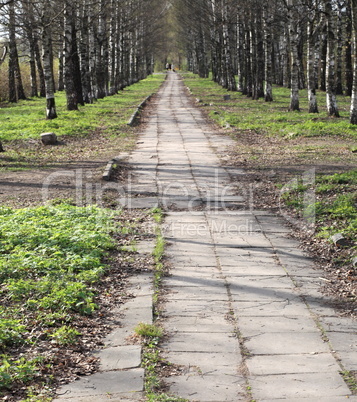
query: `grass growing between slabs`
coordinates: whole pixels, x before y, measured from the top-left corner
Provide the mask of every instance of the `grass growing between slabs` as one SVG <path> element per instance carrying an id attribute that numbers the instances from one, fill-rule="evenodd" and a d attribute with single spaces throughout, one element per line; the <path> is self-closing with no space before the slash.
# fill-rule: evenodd
<path id="1" fill-rule="evenodd" d="M 48 393 L 52 383 L 57 383 L 55 364 L 66 364 L 60 360 L 67 352 L 75 357 L 78 355 L 78 362 L 85 364 L 85 357 L 79 354 L 85 345 L 81 345 L 81 325 L 92 317 L 98 308 L 97 297 L 99 296 L 97 286 L 109 269 L 109 265 L 103 261 L 109 258 L 109 253 L 118 248 L 112 234 L 126 233 L 132 229 L 120 224 L 115 219 L 112 211 L 95 207 L 77 207 L 67 204 L 60 204 L 55 206 L 20 209 L 0 208 L 0 276 L 1 280 L 0 297 L 0 397 L 20 399 L 26 394 L 29 400 L 46 400 L 45 396 L 41 399 L 38 394 L 42 392 Z M 70 362 L 66 372 L 72 367 Z M 32 393 L 38 396 L 32 398 Z"/>
<path id="2" fill-rule="evenodd" d="M 156 321 L 159 314 L 158 305 L 161 289 L 162 278 L 166 273 L 164 258 L 165 252 L 165 242 L 160 226 L 163 221 L 163 211 L 159 208 L 155 208 L 150 211 L 155 223 L 156 242 L 152 255 L 154 259 L 154 279 L 153 312 L 154 324 L 140 323 L 135 327 L 135 333 L 140 337 L 143 348 L 142 359 L 142 366 L 145 370 L 145 391 L 147 402 L 186 402 L 187 400 L 176 396 L 172 396 L 165 393 L 162 379 L 165 371 L 176 372 L 180 369 L 175 367 L 169 362 L 161 356 L 160 343 L 165 335 L 164 331 Z"/>
<path id="3" fill-rule="evenodd" d="M 125 89 L 115 95 L 100 99 L 92 104 L 88 104 L 83 107 L 79 105 L 79 111 L 67 111 L 65 92 L 58 92 L 55 98 L 58 118 L 51 120 L 45 120 L 45 100 L 41 98 L 34 98 L 14 104 L 2 104 L 0 108 L 0 118 L 1 126 L 0 137 L 6 152 L 0 156 L 0 169 L 21 169 L 44 165 L 50 162 L 58 162 L 91 157 L 99 155 L 101 150 L 116 147 L 124 151 L 127 147 L 132 146 L 130 133 L 133 132 L 127 125 L 129 118 L 141 102 L 149 95 L 156 92 L 164 80 L 165 75 L 153 75 Z M 46 132 L 54 132 L 61 143 L 55 147 L 44 147 L 40 142 L 40 134 Z"/>

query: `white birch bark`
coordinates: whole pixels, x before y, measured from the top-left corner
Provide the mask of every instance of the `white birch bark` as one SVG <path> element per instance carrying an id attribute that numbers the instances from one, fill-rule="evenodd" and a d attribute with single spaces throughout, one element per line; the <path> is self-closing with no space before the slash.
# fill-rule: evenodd
<path id="1" fill-rule="evenodd" d="M 340 117 L 339 114 L 335 90 L 335 36 L 335 25 L 334 16 L 332 12 L 332 5 L 330 0 L 325 0 L 325 12 L 327 20 L 327 41 L 326 64 L 326 102 L 328 114 L 330 116 L 336 117 Z"/>
<path id="2" fill-rule="evenodd" d="M 313 20 L 309 20 L 307 26 L 307 77 L 308 93 L 309 113 L 318 113 L 318 107 L 316 93 L 315 70 L 315 44 L 314 31 Z"/>
<path id="3" fill-rule="evenodd" d="M 356 125 L 357 123 L 357 0 L 351 0 L 352 23 L 353 37 L 353 76 L 352 95 L 351 99 L 350 116 L 350 123 Z"/>
<path id="4" fill-rule="evenodd" d="M 299 39 L 298 34 L 298 19 L 295 1 L 292 0 L 290 5 L 289 12 L 289 36 L 290 42 L 291 76 L 291 87 L 290 104 L 289 111 L 300 111 L 299 102 L 299 77 L 298 44 Z"/>
<path id="5" fill-rule="evenodd" d="M 272 49 L 273 51 L 271 32 L 271 24 L 270 13 L 265 5 L 263 12 L 264 44 L 264 54 L 265 64 L 264 62 L 265 68 L 264 75 L 265 79 L 264 94 L 264 98 L 267 103 L 273 101 L 272 80 Z"/>

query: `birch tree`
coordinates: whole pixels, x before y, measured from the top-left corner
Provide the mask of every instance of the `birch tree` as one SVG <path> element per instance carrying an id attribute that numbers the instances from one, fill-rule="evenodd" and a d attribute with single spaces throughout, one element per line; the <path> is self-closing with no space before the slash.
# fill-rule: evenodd
<path id="1" fill-rule="evenodd" d="M 357 0 L 350 0 L 351 10 L 352 21 L 353 39 L 353 53 L 354 57 L 353 58 L 353 75 L 352 96 L 351 100 L 350 119 L 350 123 L 355 125 L 357 122 Z"/>
<path id="2" fill-rule="evenodd" d="M 50 120 L 57 118 L 56 106 L 55 101 L 55 93 L 53 72 L 52 65 L 52 43 L 51 14 L 52 6 L 49 0 L 44 0 L 41 17 L 42 31 L 43 60 L 44 77 L 45 81 L 46 99 L 46 118 Z"/>
<path id="3" fill-rule="evenodd" d="M 337 104 L 335 82 L 335 21 L 335 17 L 332 11 L 332 4 L 331 0 L 324 0 L 325 4 L 326 25 L 327 29 L 327 40 L 326 63 L 326 100 L 327 110 L 329 115 L 335 117 L 340 117 Z"/>
<path id="4" fill-rule="evenodd" d="M 318 113 L 318 107 L 316 93 L 316 82 L 315 67 L 316 49 L 315 45 L 317 36 L 318 28 L 316 25 L 318 14 L 317 10 L 312 6 L 314 6 L 313 1 L 310 1 L 308 5 L 308 11 L 307 34 L 307 77 L 308 95 L 309 113 Z"/>
<path id="5" fill-rule="evenodd" d="M 289 32 L 290 46 L 291 70 L 291 87 L 290 104 L 289 111 L 300 111 L 299 100 L 299 73 L 298 52 L 299 26 L 298 0 L 289 0 L 288 5 Z"/>

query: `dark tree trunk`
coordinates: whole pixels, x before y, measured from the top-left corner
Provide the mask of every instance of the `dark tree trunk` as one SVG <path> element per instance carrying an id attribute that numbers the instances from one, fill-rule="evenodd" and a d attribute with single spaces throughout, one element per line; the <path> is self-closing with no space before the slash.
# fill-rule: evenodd
<path id="1" fill-rule="evenodd" d="M 76 88 L 74 82 L 73 50 L 73 36 L 74 12 L 74 8 L 67 2 L 65 7 L 64 34 L 64 79 L 67 102 L 67 110 L 78 110 L 78 98 Z"/>
<path id="2" fill-rule="evenodd" d="M 15 3 L 11 2 L 9 5 L 9 102 L 15 102 L 26 99 L 22 81 L 21 73 L 19 64 L 17 47 L 16 40 L 16 31 L 15 8 Z"/>
<path id="3" fill-rule="evenodd" d="M 52 52 L 51 50 L 52 46 L 51 31 L 50 16 L 45 12 L 42 17 L 42 30 L 43 57 L 44 77 L 46 85 L 46 118 L 50 120 L 57 118 L 57 114 L 56 109 L 54 93 L 54 83 L 51 56 L 52 58 Z"/>

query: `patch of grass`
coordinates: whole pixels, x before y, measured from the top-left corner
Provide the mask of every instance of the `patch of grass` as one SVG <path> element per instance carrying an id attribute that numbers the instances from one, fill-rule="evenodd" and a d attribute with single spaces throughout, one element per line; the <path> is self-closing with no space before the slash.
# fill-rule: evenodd
<path id="1" fill-rule="evenodd" d="M 227 123 L 242 130 L 248 129 L 269 135 L 278 135 L 290 139 L 301 136 L 309 137 L 332 136 L 347 136 L 357 138 L 357 126 L 349 124 L 349 118 L 350 98 L 342 96 L 337 97 L 341 118 L 337 119 L 327 116 L 326 107 L 326 96 L 324 92 L 317 90 L 317 96 L 320 109 L 320 114 L 308 114 L 308 99 L 306 90 L 300 90 L 300 112 L 289 112 L 290 96 L 290 89 L 274 86 L 273 91 L 274 101 L 269 103 L 262 100 L 253 100 L 237 92 L 228 92 L 210 79 L 199 79 L 194 74 L 183 74 L 186 85 L 192 90 L 193 98 L 200 98 L 204 104 L 211 105 L 207 107 L 210 117 L 224 128 Z M 230 100 L 223 100 L 223 96 L 228 93 L 232 96 Z"/>
<path id="2" fill-rule="evenodd" d="M 160 208 L 154 208 L 150 211 L 152 215 L 155 222 L 159 224 L 162 223 L 164 215 L 162 209 Z"/>
<path id="3" fill-rule="evenodd" d="M 341 374 L 344 380 L 347 384 L 354 395 L 357 394 L 357 373 L 352 371 L 343 371 L 339 374 Z"/>
<path id="4" fill-rule="evenodd" d="M 142 367 L 145 368 L 145 387 L 146 397 L 148 402 L 188 402 L 187 399 L 175 396 L 168 395 L 161 391 L 162 387 L 162 383 L 158 373 L 160 366 L 165 365 L 170 365 L 170 363 L 166 361 L 160 356 L 160 352 L 158 346 L 159 338 L 154 337 L 144 344 L 144 351 L 142 357 Z"/>
<path id="5" fill-rule="evenodd" d="M 156 325 L 152 324 L 143 323 L 139 323 L 134 330 L 136 334 L 142 336 L 142 337 L 155 338 L 160 338 L 163 336 L 163 332 L 161 328 Z"/>
<path id="6" fill-rule="evenodd" d="M 105 150 L 117 148 L 123 151 L 134 146 L 135 142 L 132 137 L 133 129 L 127 126 L 128 120 L 141 101 L 151 94 L 157 92 L 165 77 L 164 75 L 153 75 L 123 90 L 117 94 L 101 99 L 92 104 L 87 104 L 83 107 L 79 106 L 79 111 L 67 111 L 65 92 L 56 92 L 56 103 L 58 118 L 53 120 L 45 120 L 45 100 L 40 98 L 34 98 L 4 107 L 0 107 L 1 134 L 0 138 L 6 151 L 0 157 L 0 169 L 22 170 L 75 159 L 92 158 Z M 46 147 L 39 143 L 40 134 L 46 132 L 54 132 L 62 143 L 57 146 Z"/>
<path id="7" fill-rule="evenodd" d="M 0 276 L 2 284 L 0 291 L 0 299 L 2 303 L 0 310 L 0 350 L 3 354 L 0 370 L 0 391 L 17 389 L 37 378 L 41 356 L 33 360 L 26 352 L 36 347 L 37 342 L 50 339 L 61 347 L 75 344 L 81 334 L 70 323 L 75 315 L 90 316 L 97 307 L 93 285 L 98 282 L 107 270 L 107 266 L 103 261 L 110 251 L 116 247 L 111 234 L 115 231 L 120 233 L 121 229 L 115 222 L 113 212 L 95 207 L 80 208 L 67 204 L 52 206 L 20 209 L 0 208 Z M 22 356 L 17 355 L 16 345 L 21 345 Z"/>
<path id="8" fill-rule="evenodd" d="M 315 217 L 317 225 L 317 235 L 328 238 L 337 233 L 341 233 L 353 243 L 355 243 L 357 236 L 357 170 L 351 170 L 347 172 L 330 175 L 317 175 L 316 182 L 312 187 L 316 194 L 316 201 L 313 206 L 315 210 Z M 303 202 L 305 193 L 308 188 L 300 183 L 283 194 L 282 197 L 287 205 L 295 208 L 301 211 L 305 206 Z"/>
<path id="9" fill-rule="evenodd" d="M 38 374 L 39 368 L 39 364 L 42 360 L 42 358 L 38 357 L 34 359 L 28 360 L 24 357 L 19 358 L 21 359 L 15 360 L 11 359 L 8 355 L 2 355 L 0 358 L 0 391 L 11 389 L 14 385 L 21 386 L 25 385 L 31 381 Z"/>
<path id="10" fill-rule="evenodd" d="M 121 126 L 126 124 L 133 111 L 145 97 L 156 91 L 163 81 L 164 76 L 158 75 L 153 75 L 119 92 L 118 94 L 100 99 L 92 104 L 87 104 L 83 107 L 79 106 L 79 111 L 66 111 L 66 97 L 64 92 L 58 92 L 56 95 L 56 105 L 58 114 L 58 118 L 53 120 L 46 120 L 45 115 L 45 99 L 34 98 L 11 105 L 10 107 L 0 108 L 0 119 L 2 123 L 1 132 L 1 140 L 6 142 L 15 140 L 24 139 L 37 138 L 40 133 L 53 131 L 58 136 L 69 135 L 82 136 L 91 131 L 105 126 L 107 133 L 112 133 L 117 134 L 117 129 Z"/>

